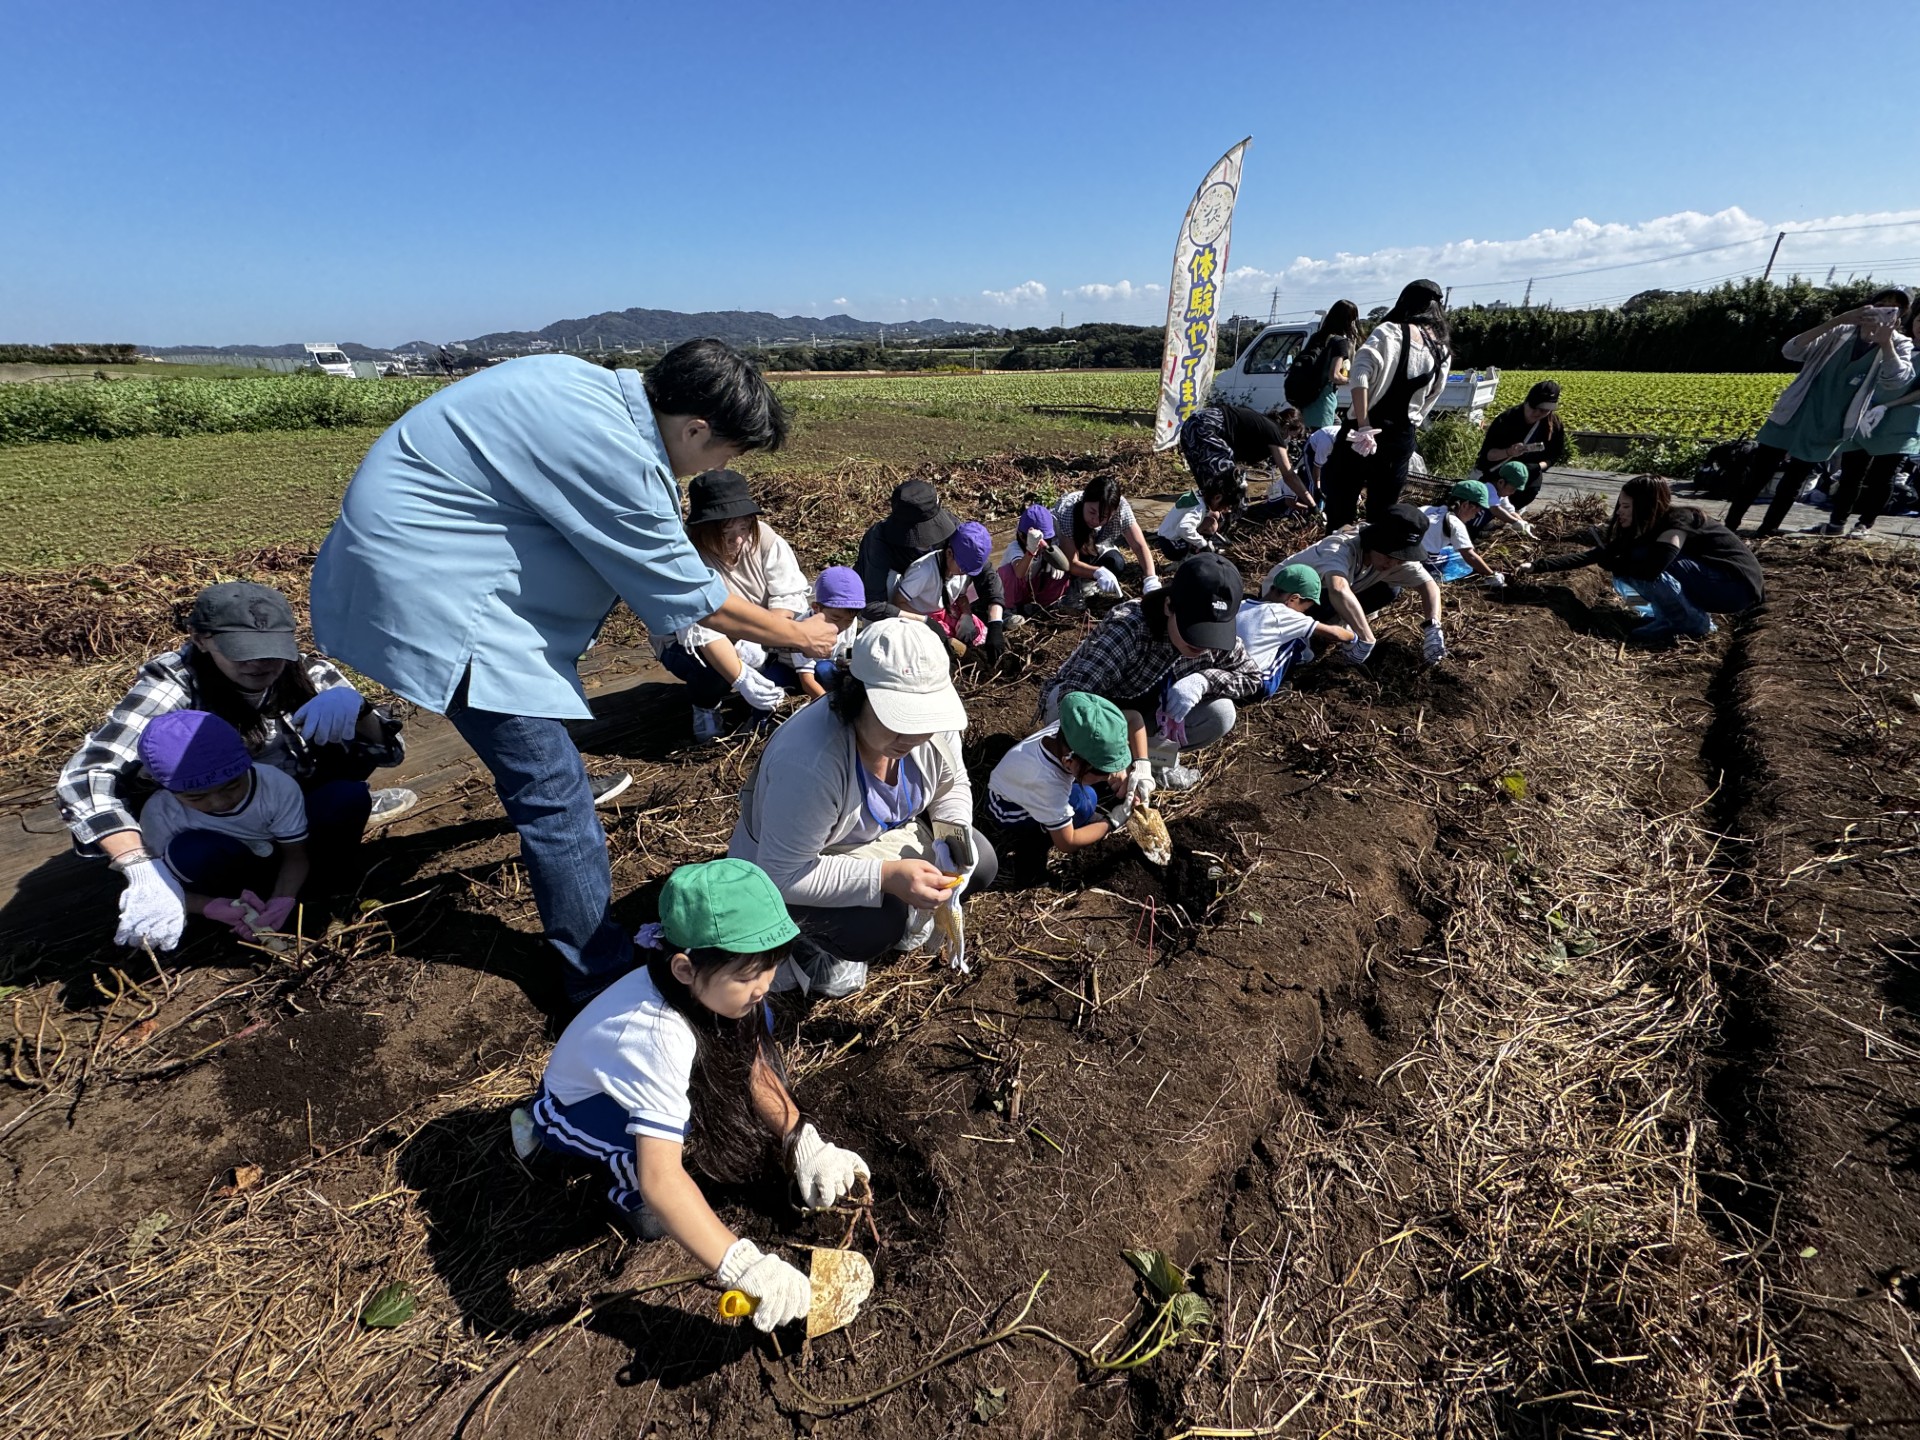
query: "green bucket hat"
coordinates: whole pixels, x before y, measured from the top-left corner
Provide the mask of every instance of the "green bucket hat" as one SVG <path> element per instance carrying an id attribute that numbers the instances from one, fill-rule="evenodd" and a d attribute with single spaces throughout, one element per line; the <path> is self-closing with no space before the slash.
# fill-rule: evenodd
<path id="1" fill-rule="evenodd" d="M 680 866 L 668 879 L 660 897 L 660 925 L 672 947 L 681 951 L 710 948 L 743 955 L 761 953 L 793 940 L 799 934 L 775 885 L 764 871 L 749 861 L 727 858 L 710 862 Z"/>
<path id="2" fill-rule="evenodd" d="M 1264 587 L 1265 592 L 1286 595 L 1298 595 L 1313 603 L 1319 603 L 1323 590 L 1321 576 L 1306 564 L 1283 564 L 1275 566 L 1267 576 Z"/>
<path id="3" fill-rule="evenodd" d="M 1490 507 L 1492 502 L 1488 486 L 1480 481 L 1472 480 L 1463 480 L 1454 483 L 1447 492 L 1447 497 L 1450 502 L 1466 501 L 1485 509 Z"/>
<path id="4" fill-rule="evenodd" d="M 1497 480 L 1503 480 L 1516 489 L 1522 489 L 1527 485 L 1529 478 L 1527 467 L 1519 461 L 1508 461 L 1496 468 L 1492 476 Z"/>
<path id="5" fill-rule="evenodd" d="M 1061 702 L 1059 709 L 1060 733 L 1074 754 L 1103 774 L 1113 774 L 1127 768 L 1132 758 L 1126 721 L 1120 709 L 1107 699 L 1090 693 L 1076 691 L 1068 694 Z"/>

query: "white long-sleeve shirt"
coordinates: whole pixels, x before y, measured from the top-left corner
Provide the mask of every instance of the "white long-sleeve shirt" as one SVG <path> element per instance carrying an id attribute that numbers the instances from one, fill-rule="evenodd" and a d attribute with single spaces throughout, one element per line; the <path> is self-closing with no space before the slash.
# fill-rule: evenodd
<path id="1" fill-rule="evenodd" d="M 1411 331 L 1413 343 L 1408 365 L 1409 377 L 1428 377 L 1428 384 L 1415 392 L 1408 406 L 1408 419 L 1418 427 L 1437 402 L 1447 382 L 1450 353 L 1442 349 L 1436 357 L 1419 325 L 1405 326 L 1396 321 L 1377 324 L 1353 361 L 1349 388 L 1367 390 L 1370 409 L 1398 377 L 1403 336 Z"/>

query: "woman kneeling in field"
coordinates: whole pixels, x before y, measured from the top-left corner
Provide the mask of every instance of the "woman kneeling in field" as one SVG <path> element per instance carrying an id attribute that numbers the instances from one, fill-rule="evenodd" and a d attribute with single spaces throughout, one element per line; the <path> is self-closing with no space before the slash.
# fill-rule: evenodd
<path id="1" fill-rule="evenodd" d="M 640 931 L 644 965 L 610 985 L 569 1024 L 552 1052 L 537 1100 L 510 1115 L 514 1146 L 523 1160 L 545 1151 L 605 1167 L 612 1181 L 607 1197 L 620 1223 L 639 1239 L 673 1238 L 726 1287 L 740 1289 L 756 1302 L 753 1321 L 764 1332 L 806 1316 L 812 1296 L 807 1275 L 735 1234 L 719 1219 L 686 1169 L 687 1158 L 716 1180 L 743 1180 L 779 1149 L 808 1208 L 829 1208 L 871 1173 L 859 1154 L 824 1142 L 812 1124 L 805 1123 L 784 1082 L 764 997 L 798 932 L 767 874 L 748 862 L 726 859 L 676 869 L 661 894 L 660 923 Z"/>
<path id="2" fill-rule="evenodd" d="M 173 949 L 181 938 L 188 910 L 181 883 L 143 839 L 139 816 L 158 786 L 140 753 L 141 736 L 156 717 L 183 710 L 210 711 L 237 729 L 256 765 L 282 771 L 297 784 L 304 800 L 307 843 L 317 870 L 345 858 L 370 823 L 385 823 L 414 806 L 416 796 L 403 788 L 372 791 L 366 781 L 374 769 L 397 764 L 405 753 L 398 723 L 365 700 L 329 662 L 300 654 L 291 607 L 278 590 L 244 581 L 210 586 L 197 596 L 189 617 L 190 642 L 145 662 L 130 689 L 64 767 L 57 787 L 62 813 L 81 854 L 104 855 L 125 880 L 116 943 Z"/>

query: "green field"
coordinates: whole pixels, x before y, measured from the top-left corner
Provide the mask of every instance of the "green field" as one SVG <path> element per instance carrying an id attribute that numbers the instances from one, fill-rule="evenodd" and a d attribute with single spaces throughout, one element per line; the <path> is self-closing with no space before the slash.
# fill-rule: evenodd
<path id="1" fill-rule="evenodd" d="M 1550 377 L 1562 383 L 1561 417 L 1572 431 L 1717 440 L 1751 435 L 1793 376 L 1786 374 L 1706 374 L 1584 371 L 1512 371 L 1501 372 L 1497 406 L 1502 409 L 1520 403 L 1533 383 Z"/>

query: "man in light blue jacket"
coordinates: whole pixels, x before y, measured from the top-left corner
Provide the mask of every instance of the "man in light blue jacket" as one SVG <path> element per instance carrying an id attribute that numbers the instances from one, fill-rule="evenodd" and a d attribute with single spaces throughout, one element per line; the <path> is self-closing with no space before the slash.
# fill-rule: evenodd
<path id="1" fill-rule="evenodd" d="M 727 636 L 824 659 L 838 637 L 830 620 L 775 614 L 737 598 L 696 553 L 682 526 L 677 478 L 724 466 L 748 450 L 778 448 L 787 424 L 778 400 L 745 358 L 719 340 L 698 340 L 676 347 L 644 375 L 559 356 L 513 359 L 449 386 L 408 412 L 376 441 L 353 478 L 314 569 L 312 623 L 322 650 L 418 704 L 445 714 L 493 773 L 504 810 L 516 826 L 546 937 L 562 953 L 569 996 L 582 1001 L 632 966 L 631 941 L 610 915 L 611 869 L 583 763 L 562 722 L 590 715 L 575 664 L 618 598 L 658 634 L 701 623 Z"/>

